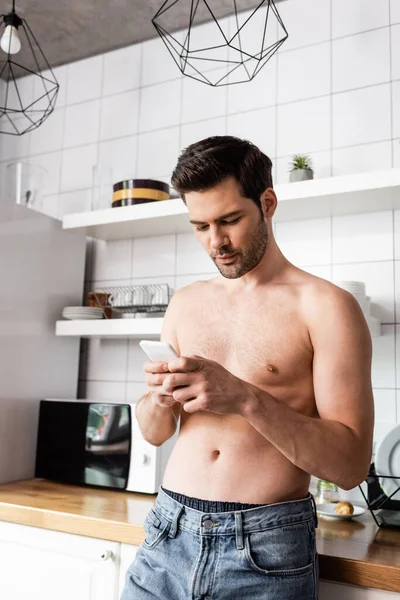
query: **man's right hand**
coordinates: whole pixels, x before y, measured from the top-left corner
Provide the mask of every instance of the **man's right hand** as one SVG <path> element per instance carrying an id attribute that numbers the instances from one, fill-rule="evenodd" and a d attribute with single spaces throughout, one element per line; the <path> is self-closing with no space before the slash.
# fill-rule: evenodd
<path id="1" fill-rule="evenodd" d="M 163 385 L 164 381 L 170 374 L 168 370 L 168 363 L 152 361 L 149 361 L 144 364 L 144 370 L 146 374 L 146 381 L 147 387 L 150 397 L 154 404 L 156 404 L 161 407 L 170 408 L 175 404 L 172 394 L 166 394 Z"/>

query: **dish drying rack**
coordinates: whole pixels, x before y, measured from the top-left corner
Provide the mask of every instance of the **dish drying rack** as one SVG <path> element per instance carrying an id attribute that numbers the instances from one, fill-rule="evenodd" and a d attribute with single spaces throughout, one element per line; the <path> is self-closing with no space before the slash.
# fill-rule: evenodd
<path id="1" fill-rule="evenodd" d="M 131 315 L 133 318 L 138 313 L 145 313 L 147 314 L 165 312 L 167 308 L 174 291 L 168 284 L 148 284 L 142 285 L 107 287 L 98 289 L 93 293 L 99 307 L 110 308 L 115 312 Z M 106 305 L 102 304 L 97 294 L 108 294 L 108 301 Z M 104 311 L 106 318 L 109 318 L 109 311 Z"/>
<path id="2" fill-rule="evenodd" d="M 373 518 L 376 524 L 380 528 L 400 528 L 400 500 L 394 500 L 393 498 L 400 490 L 400 486 L 388 497 L 381 486 L 380 479 L 391 479 L 396 481 L 396 485 L 400 478 L 400 472 L 398 476 L 391 476 L 381 475 L 376 473 L 375 464 L 371 463 L 369 471 L 365 480 L 367 484 L 367 494 L 366 496 L 360 484 L 359 487 Z"/>

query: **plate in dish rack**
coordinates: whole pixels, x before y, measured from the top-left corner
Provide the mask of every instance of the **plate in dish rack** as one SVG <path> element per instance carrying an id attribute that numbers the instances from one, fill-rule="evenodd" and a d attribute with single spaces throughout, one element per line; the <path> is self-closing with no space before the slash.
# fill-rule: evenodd
<path id="1" fill-rule="evenodd" d="M 354 511 L 352 515 L 346 515 L 338 514 L 335 510 L 336 503 L 324 503 L 316 505 L 317 509 L 317 513 L 325 518 L 333 520 L 349 520 L 355 517 L 361 516 L 367 510 L 359 506 L 354 505 Z"/>
<path id="2" fill-rule="evenodd" d="M 388 497 L 395 492 L 400 486 L 400 425 L 397 425 L 383 438 L 377 450 L 375 463 L 377 475 L 383 475 L 393 477 L 391 478 L 380 478 L 380 485 Z M 393 499 L 400 500 L 400 493 L 393 495 Z"/>

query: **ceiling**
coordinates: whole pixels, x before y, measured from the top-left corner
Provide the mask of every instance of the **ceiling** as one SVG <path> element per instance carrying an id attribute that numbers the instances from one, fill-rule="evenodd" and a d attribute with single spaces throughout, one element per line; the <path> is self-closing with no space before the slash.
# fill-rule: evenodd
<path id="1" fill-rule="evenodd" d="M 38 41 L 49 63 L 53 67 L 113 50 L 158 36 L 151 20 L 163 4 L 162 0 L 16 0 L 16 13 L 26 20 Z M 169 0 L 168 5 L 173 4 L 174 8 L 163 15 L 163 25 L 172 32 L 186 27 L 189 20 L 191 0 Z M 207 0 L 217 18 L 234 13 L 234 0 Z M 34 71 L 38 70 L 28 49 L 28 44 L 22 44 L 22 49 L 16 56 L 16 60 Z M 196 16 L 196 25 L 210 20 L 210 14 L 204 2 L 200 0 Z M 261 0 L 235 0 L 239 11 L 255 8 Z M 0 0 L 0 14 L 6 14 L 10 11 L 12 2 Z M 3 25 L 0 31 L 2 35 Z M 44 69 L 44 65 L 39 68 Z"/>

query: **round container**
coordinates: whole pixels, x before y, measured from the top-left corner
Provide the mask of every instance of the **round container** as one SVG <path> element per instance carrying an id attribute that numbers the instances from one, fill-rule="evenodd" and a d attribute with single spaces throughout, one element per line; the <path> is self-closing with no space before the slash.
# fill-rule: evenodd
<path id="1" fill-rule="evenodd" d="M 113 187 L 112 207 L 126 206 L 148 202 L 161 201 L 166 200 L 170 198 L 169 191 L 169 185 L 164 182 L 150 179 L 128 179 L 115 183 Z"/>

